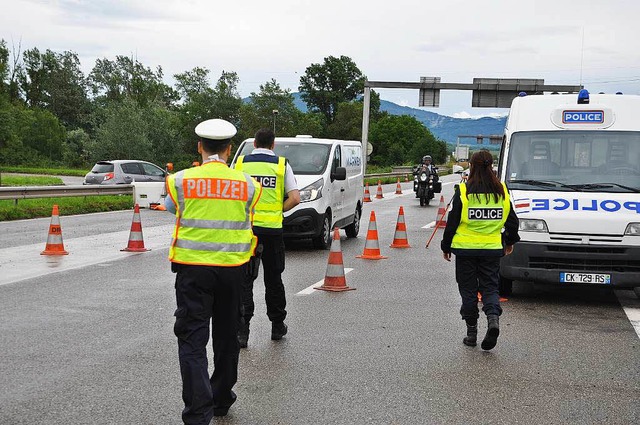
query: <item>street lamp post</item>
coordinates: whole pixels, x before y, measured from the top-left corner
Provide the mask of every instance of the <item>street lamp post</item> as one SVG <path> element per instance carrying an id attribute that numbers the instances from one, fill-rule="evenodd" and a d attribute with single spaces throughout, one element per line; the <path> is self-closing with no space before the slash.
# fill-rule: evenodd
<path id="1" fill-rule="evenodd" d="M 273 120 L 273 131 L 275 135 L 276 129 L 276 117 L 278 114 L 279 113 L 277 109 L 273 109 L 275 110 L 272 110 Z"/>

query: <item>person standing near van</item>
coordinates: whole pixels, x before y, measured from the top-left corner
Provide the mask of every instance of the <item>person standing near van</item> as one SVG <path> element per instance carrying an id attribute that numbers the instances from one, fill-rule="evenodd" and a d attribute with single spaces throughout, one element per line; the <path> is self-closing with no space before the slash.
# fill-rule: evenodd
<path id="1" fill-rule="evenodd" d="M 275 135 L 271 129 L 263 128 L 256 133 L 254 141 L 254 149 L 251 154 L 238 157 L 234 167 L 251 175 L 262 185 L 263 193 L 255 209 L 253 228 L 254 233 L 258 238 L 258 247 L 257 252 L 261 252 L 261 259 L 264 269 L 265 298 L 268 317 L 272 324 L 271 340 L 280 340 L 286 334 L 288 329 L 284 321 L 287 316 L 285 290 L 281 276 L 285 268 L 285 253 L 282 224 L 284 212 L 290 210 L 300 203 L 300 197 L 293 170 L 284 157 L 274 155 Z M 254 314 L 255 306 L 253 299 L 253 286 L 257 272 L 245 279 L 242 301 L 243 307 L 243 321 L 238 332 L 238 342 L 242 348 L 247 348 L 250 329 L 250 321 Z"/>
<path id="2" fill-rule="evenodd" d="M 461 315 L 467 326 L 467 335 L 462 342 L 468 346 L 476 346 L 478 329 L 478 291 L 482 296 L 483 310 L 487 317 L 488 326 L 486 334 L 481 346 L 485 350 L 490 350 L 495 347 L 499 334 L 499 317 L 502 313 L 499 298 L 499 270 L 501 257 L 512 253 L 514 244 L 519 241 L 518 228 L 519 224 L 505 184 L 500 182 L 492 170 L 493 159 L 489 151 L 483 150 L 473 154 L 470 163 L 470 173 L 466 183 L 460 183 L 457 187 L 452 201 L 453 206 L 449 214 L 441 245 L 444 259 L 450 262 L 452 253 L 456 255 L 456 279 L 462 300 Z"/>
<path id="3" fill-rule="evenodd" d="M 184 424 L 208 424 L 213 416 L 225 416 L 237 397 L 232 389 L 237 381 L 239 350 L 237 332 L 240 319 L 242 283 L 247 275 L 247 266 L 257 245 L 257 239 L 252 232 L 252 212 L 261 194 L 260 185 L 249 175 L 228 167 L 226 163 L 231 151 L 231 139 L 236 133 L 236 128 L 225 120 L 214 119 L 201 122 L 194 130 L 199 137 L 198 150 L 203 160 L 202 166 L 185 169 L 168 177 L 166 185 L 169 196 L 165 202 L 168 210 L 176 214 L 176 221 L 169 253 L 171 269 L 176 275 L 175 288 L 177 308 L 175 312 L 174 332 L 178 340 L 178 351 L 183 388 L 181 394 L 185 405 L 182 414 Z M 211 335 L 213 345 L 214 372 L 209 376 L 206 348 Z"/>

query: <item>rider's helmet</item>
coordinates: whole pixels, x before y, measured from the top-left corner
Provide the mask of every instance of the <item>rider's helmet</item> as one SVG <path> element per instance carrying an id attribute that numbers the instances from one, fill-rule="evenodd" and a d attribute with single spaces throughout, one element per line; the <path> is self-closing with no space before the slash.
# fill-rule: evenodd
<path id="1" fill-rule="evenodd" d="M 432 160 L 432 157 L 429 155 L 425 155 L 424 157 L 423 155 L 422 162 L 425 163 L 427 162 L 427 159 L 431 164 Z"/>

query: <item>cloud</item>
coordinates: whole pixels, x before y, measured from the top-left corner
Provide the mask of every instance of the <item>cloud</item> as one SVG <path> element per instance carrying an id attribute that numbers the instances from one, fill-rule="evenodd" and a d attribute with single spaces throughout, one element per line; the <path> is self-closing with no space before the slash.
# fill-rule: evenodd
<path id="1" fill-rule="evenodd" d="M 476 119 L 488 117 L 493 118 L 500 118 L 504 117 L 508 115 L 508 113 L 494 113 L 476 114 L 472 115 L 466 111 L 459 111 L 461 112 L 456 112 L 450 115 L 450 116 L 454 118 L 469 119 Z"/>

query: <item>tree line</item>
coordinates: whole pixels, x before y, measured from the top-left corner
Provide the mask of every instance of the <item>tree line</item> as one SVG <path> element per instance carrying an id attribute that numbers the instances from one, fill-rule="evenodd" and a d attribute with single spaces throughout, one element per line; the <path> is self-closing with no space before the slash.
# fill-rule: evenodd
<path id="1" fill-rule="evenodd" d="M 315 137 L 361 140 L 362 113 L 365 76 L 348 56 L 326 57 L 322 63 L 311 64 L 300 79 L 299 90 L 309 112 L 302 112 L 295 106 L 293 94 L 274 79 L 267 81 L 244 102 L 238 92 L 239 76 L 234 71 L 225 71 L 214 81 L 209 69 L 198 67 L 174 75 L 175 85 L 165 84 L 162 66 L 150 67 L 129 56 L 98 59 L 88 75 L 84 75 L 78 55 L 72 51 L 57 52 L 33 48 L 22 52 L 20 46 L 10 46 L 0 39 L 0 165 L 87 167 L 96 161 L 106 159 L 140 159 L 160 164 L 172 162 L 181 169 L 197 159 L 194 129 L 199 122 L 212 118 L 222 118 L 234 123 L 238 129 L 235 143 L 250 137 L 261 127 L 273 127 L 273 110 L 279 110 L 275 123 L 277 136 L 309 134 Z M 447 155 L 446 143 L 436 139 L 415 117 L 393 116 L 379 110 L 380 97 L 372 91 L 369 141 L 375 146 L 369 162 L 382 166 L 416 163 L 424 154 L 431 154 L 437 162 L 443 162 Z"/>

